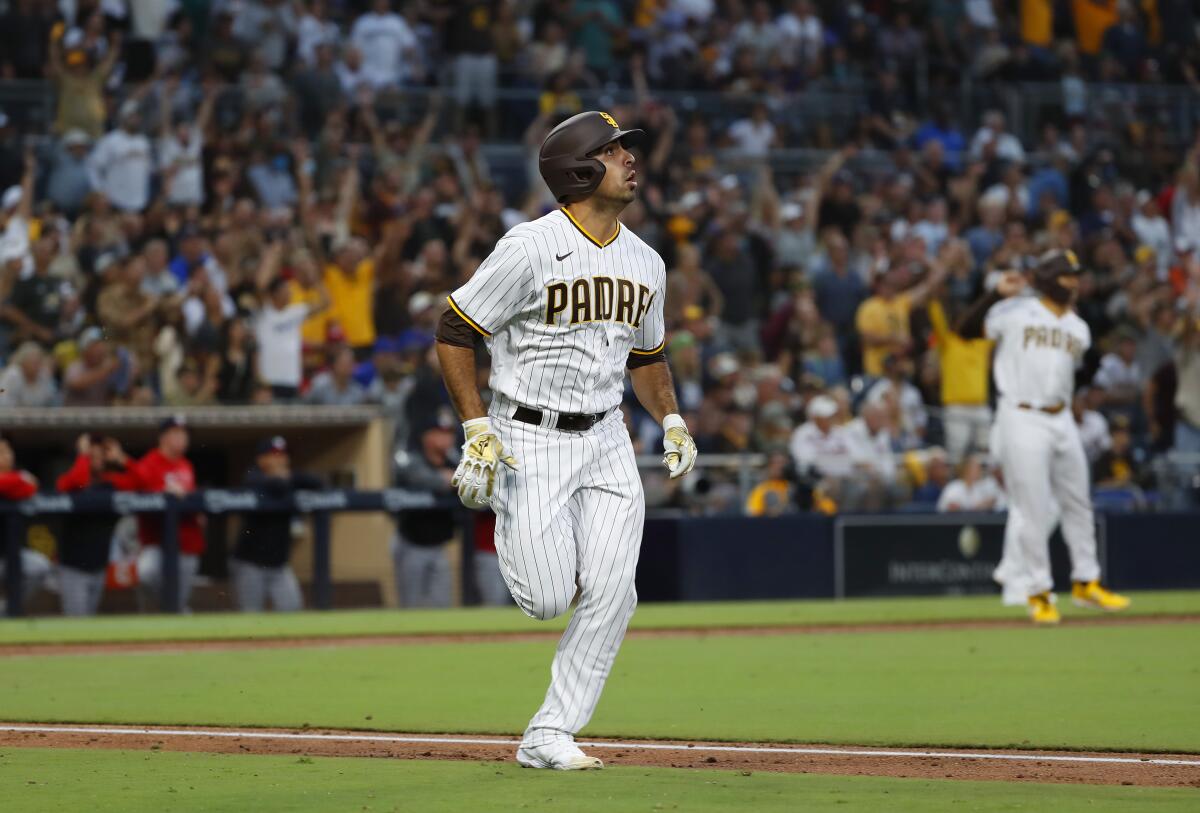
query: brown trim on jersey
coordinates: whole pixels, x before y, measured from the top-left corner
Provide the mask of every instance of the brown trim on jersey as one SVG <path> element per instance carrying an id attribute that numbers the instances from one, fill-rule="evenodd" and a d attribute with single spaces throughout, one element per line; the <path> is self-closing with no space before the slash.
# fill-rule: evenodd
<path id="1" fill-rule="evenodd" d="M 626 369 L 635 369 L 657 363 L 664 363 L 667 361 L 665 352 L 661 346 L 658 351 L 647 353 L 640 351 L 632 350 L 627 358 L 626 365 Z"/>
<path id="2" fill-rule="evenodd" d="M 477 331 L 454 310 L 447 307 L 440 318 L 436 334 L 437 340 L 442 343 L 459 347 L 472 348 L 482 339 Z"/>
<path id="3" fill-rule="evenodd" d="M 645 356 L 662 354 L 665 348 L 665 336 L 663 342 L 656 348 L 648 350 L 643 350 L 636 348 L 631 348 L 630 353 Z"/>
<path id="4" fill-rule="evenodd" d="M 617 223 L 613 233 L 607 240 L 602 242 L 598 240 L 584 228 L 582 224 L 570 213 L 568 209 L 564 206 L 559 209 L 566 215 L 569 220 L 583 236 L 599 248 L 603 248 L 612 243 L 620 233 L 621 225 L 619 221 Z"/>
<path id="5" fill-rule="evenodd" d="M 447 301 L 449 305 L 454 311 L 459 316 L 472 328 L 485 337 L 491 337 L 491 333 L 483 328 L 473 320 L 456 304 L 451 296 L 447 296 Z"/>

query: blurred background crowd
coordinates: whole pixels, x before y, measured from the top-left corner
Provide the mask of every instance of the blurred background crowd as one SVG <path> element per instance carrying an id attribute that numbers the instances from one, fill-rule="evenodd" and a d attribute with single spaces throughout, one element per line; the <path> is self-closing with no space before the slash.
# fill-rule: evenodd
<path id="1" fill-rule="evenodd" d="M 504 231 L 555 206 L 536 169 L 536 147 L 558 120 L 596 106 L 650 135 L 639 165 L 643 193 L 622 221 L 663 255 L 668 267 L 668 351 L 685 414 L 704 456 L 754 452 L 763 465 L 711 469 L 680 487 L 646 476 L 649 502 L 701 512 L 888 509 L 1001 510 L 1005 493 L 988 458 L 990 344 L 955 334 L 956 319 L 1006 269 L 1022 269 L 1049 247 L 1072 247 L 1086 266 L 1078 309 L 1094 332 L 1074 405 L 1101 498 L 1113 507 L 1150 507 L 1182 466 L 1200 467 L 1200 150 L 1192 107 L 1200 69 L 1196 3 L 1173 0 L 868 0 L 864 2 L 701 0 L 357 0 L 0 0 L 0 407 L 250 404 L 377 404 L 395 420 L 398 461 L 420 452 L 431 427 L 454 427 L 431 347 L 446 293 L 466 281 Z M 656 452 L 662 431 L 628 398 L 626 413 L 639 451 Z"/>

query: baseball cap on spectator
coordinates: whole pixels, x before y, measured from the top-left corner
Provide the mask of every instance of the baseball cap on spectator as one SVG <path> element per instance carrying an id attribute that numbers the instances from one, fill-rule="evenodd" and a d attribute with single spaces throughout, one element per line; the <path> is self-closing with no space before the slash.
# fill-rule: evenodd
<path id="1" fill-rule="evenodd" d="M 698 206 L 704 202 L 704 196 L 700 191 L 692 190 L 683 195 L 679 200 L 677 205 L 678 209 L 685 212 Z"/>
<path id="2" fill-rule="evenodd" d="M 180 414 L 174 414 L 161 421 L 159 425 L 158 432 L 160 435 L 174 428 L 187 428 L 187 422 L 184 415 Z"/>
<path id="3" fill-rule="evenodd" d="M 6 189 L 0 202 L 0 206 L 6 211 L 15 208 L 21 203 L 23 196 L 23 188 L 19 185 L 14 185 Z"/>
<path id="4" fill-rule="evenodd" d="M 433 344 L 434 338 L 429 333 L 413 328 L 404 331 L 394 339 L 394 352 L 405 353 L 415 350 L 424 350 Z"/>
<path id="5" fill-rule="evenodd" d="M 1176 253 L 1181 255 L 1190 253 L 1193 249 L 1191 243 L 1186 236 L 1180 236 L 1176 238 L 1175 245 L 1175 249 Z"/>
<path id="6" fill-rule="evenodd" d="M 1152 194 L 1149 190 L 1142 189 L 1136 193 L 1135 200 L 1136 205 L 1141 207 L 1154 198 Z"/>
<path id="7" fill-rule="evenodd" d="M 1050 230 L 1056 230 L 1072 222 L 1073 218 L 1068 211 L 1059 208 L 1050 214 L 1047 225 Z"/>
<path id="8" fill-rule="evenodd" d="M 102 329 L 98 327 L 93 326 L 85 329 L 80 335 L 78 339 L 78 346 L 81 351 L 87 350 L 92 345 L 105 339 Z"/>
<path id="9" fill-rule="evenodd" d="M 95 274 L 102 274 L 116 262 L 118 258 L 116 254 L 112 252 L 105 252 L 96 257 L 93 265 Z"/>
<path id="10" fill-rule="evenodd" d="M 326 331 L 326 343 L 336 344 L 343 343 L 346 341 L 346 333 L 342 326 L 337 321 L 330 321 L 327 326 Z"/>
<path id="11" fill-rule="evenodd" d="M 388 336 L 378 336 L 373 347 L 373 353 L 377 354 L 398 352 L 397 347 L 397 338 Z"/>
<path id="12" fill-rule="evenodd" d="M 690 331 L 682 330 L 676 332 L 669 341 L 667 347 L 667 353 L 673 353 L 691 347 L 695 346 L 696 342 L 695 336 Z"/>
<path id="13" fill-rule="evenodd" d="M 411 297 L 408 308 L 410 316 L 415 317 L 434 305 L 435 301 L 434 295 L 426 291 L 419 291 Z"/>
<path id="14" fill-rule="evenodd" d="M 122 121 L 130 117 L 140 113 L 140 106 L 137 100 L 133 99 L 128 99 L 120 105 L 118 116 L 118 120 Z"/>
<path id="15" fill-rule="evenodd" d="M 61 44 L 63 48 L 68 50 L 78 48 L 84 40 L 84 33 L 81 28 L 75 27 L 70 27 L 62 36 Z"/>
<path id="16" fill-rule="evenodd" d="M 731 353 L 726 352 L 715 355 L 710 362 L 710 371 L 713 377 L 717 379 L 721 379 L 734 374 L 740 370 L 740 365 L 735 356 Z"/>
<path id="17" fill-rule="evenodd" d="M 66 132 L 62 139 L 62 145 L 67 148 L 71 148 L 81 146 L 85 147 L 90 145 L 90 138 L 83 130 L 75 128 Z"/>
<path id="18" fill-rule="evenodd" d="M 203 233 L 199 225 L 193 221 L 186 221 L 180 228 L 177 235 L 179 240 L 193 239 L 203 237 Z"/>
<path id="19" fill-rule="evenodd" d="M 837 414 L 838 410 L 837 402 L 831 397 L 826 395 L 818 395 L 810 400 L 806 409 L 806 413 L 809 418 L 832 418 Z"/>
<path id="20" fill-rule="evenodd" d="M 261 456 L 267 454 L 287 454 L 288 450 L 287 441 L 281 436 L 277 435 L 269 438 L 264 438 L 259 441 L 256 446 L 256 455 Z"/>
<path id="21" fill-rule="evenodd" d="M 797 220 L 803 217 L 804 212 L 804 208 L 802 204 L 794 202 L 783 203 L 780 209 L 780 217 L 782 221 L 787 222 Z"/>

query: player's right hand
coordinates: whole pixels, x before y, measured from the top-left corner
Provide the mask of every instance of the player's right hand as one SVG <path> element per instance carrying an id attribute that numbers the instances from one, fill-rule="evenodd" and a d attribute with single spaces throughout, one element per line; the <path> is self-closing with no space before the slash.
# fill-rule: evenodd
<path id="1" fill-rule="evenodd" d="M 456 487 L 460 500 L 466 508 L 477 509 L 490 507 L 494 492 L 497 461 L 503 463 L 513 470 L 518 469 L 518 463 L 512 455 L 505 452 L 502 444 L 491 425 L 487 417 L 467 421 L 463 424 L 466 440 L 463 446 L 463 456 L 450 483 Z"/>
<path id="2" fill-rule="evenodd" d="M 678 414 L 670 414 L 663 420 L 663 427 L 665 431 L 663 464 L 667 467 L 670 479 L 675 479 L 683 476 L 692 470 L 698 453 L 696 445 L 687 428 L 686 424 Z"/>

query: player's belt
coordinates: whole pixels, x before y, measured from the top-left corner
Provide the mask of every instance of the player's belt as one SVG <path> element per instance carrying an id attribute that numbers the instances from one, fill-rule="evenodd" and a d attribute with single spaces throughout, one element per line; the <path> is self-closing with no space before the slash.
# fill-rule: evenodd
<path id="1" fill-rule="evenodd" d="M 597 423 L 604 418 L 607 412 L 584 414 L 560 413 L 554 427 L 563 431 L 585 431 L 590 429 Z M 534 425 L 542 425 L 543 415 L 542 411 L 522 406 L 517 406 L 512 415 L 512 419 Z"/>
<path id="2" fill-rule="evenodd" d="M 1050 406 L 1037 406 L 1027 403 L 1021 403 L 1017 404 L 1018 408 L 1031 411 L 1037 411 L 1052 415 L 1060 413 L 1065 407 L 1064 402 L 1060 402 Z"/>

